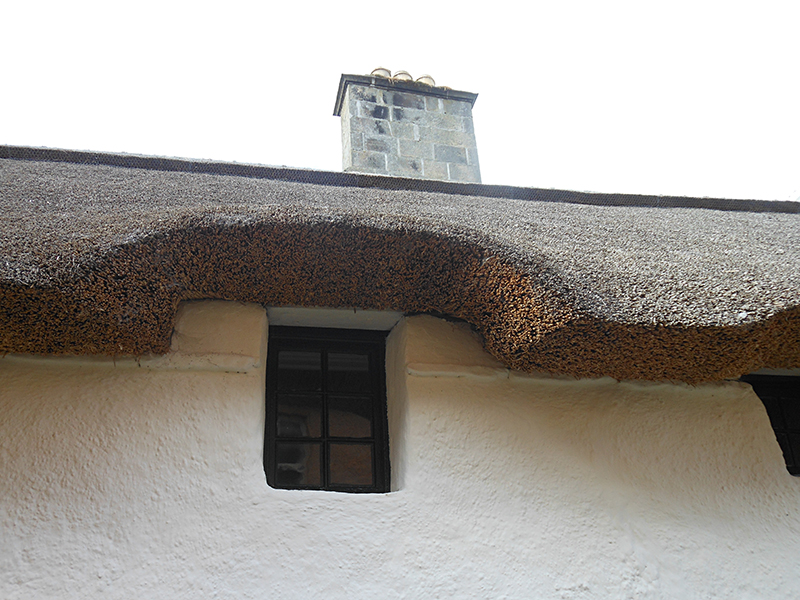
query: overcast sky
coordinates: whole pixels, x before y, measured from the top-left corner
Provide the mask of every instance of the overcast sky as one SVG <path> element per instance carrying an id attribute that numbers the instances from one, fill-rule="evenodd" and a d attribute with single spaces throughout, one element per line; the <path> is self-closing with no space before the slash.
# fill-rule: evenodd
<path id="1" fill-rule="evenodd" d="M 469 10 L 467 2 L 190 2 L 5 2 L 0 10 L 0 28 L 4 56 L 0 89 L 0 143 L 213 159 L 340 171 L 340 122 L 331 114 L 341 73 L 366 74 L 378 66 L 433 76 L 438 84 L 479 94 L 473 113 L 484 183 L 595 191 L 800 200 L 800 2 L 565 2 L 484 2 Z"/>

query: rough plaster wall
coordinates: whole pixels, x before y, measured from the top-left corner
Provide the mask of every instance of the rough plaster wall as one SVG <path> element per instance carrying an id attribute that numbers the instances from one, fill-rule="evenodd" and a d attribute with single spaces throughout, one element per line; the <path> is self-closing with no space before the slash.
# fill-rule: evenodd
<path id="1" fill-rule="evenodd" d="M 435 598 L 458 597 L 529 598 L 787 598 L 800 596 L 800 481 L 788 476 L 760 401 L 741 384 L 697 387 L 541 378 L 511 374 L 481 353 L 470 333 L 460 326 L 424 317 L 405 320 L 391 335 L 389 376 L 390 400 L 390 429 L 399 439 L 392 452 L 396 491 L 378 496 L 274 490 L 266 486 L 262 466 L 264 313 L 259 307 L 216 304 L 199 323 L 177 329 L 184 337 L 204 340 L 225 321 L 235 334 L 222 346 L 232 359 L 202 343 L 179 346 L 167 362 L 119 361 L 115 364 L 8 357 L 0 361 L 0 524 L 0 598 Z M 259 339 L 259 361 L 243 361 Z M 196 351 L 208 352 L 212 359 L 199 361 Z M 240 353 L 230 339 L 241 338 Z"/>

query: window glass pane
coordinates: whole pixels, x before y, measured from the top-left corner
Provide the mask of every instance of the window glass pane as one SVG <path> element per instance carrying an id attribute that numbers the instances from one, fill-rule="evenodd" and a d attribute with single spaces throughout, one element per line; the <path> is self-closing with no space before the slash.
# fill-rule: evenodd
<path id="1" fill-rule="evenodd" d="M 321 352 L 315 351 L 280 350 L 278 355 L 277 376 L 277 389 L 283 391 L 314 391 L 321 390 Z"/>
<path id="2" fill-rule="evenodd" d="M 791 398 L 784 398 L 782 404 L 783 411 L 786 419 L 786 427 L 791 430 L 800 430 L 800 400 L 796 400 Z"/>
<path id="3" fill-rule="evenodd" d="M 328 419 L 329 435 L 335 437 L 344 437 L 363 438 L 372 436 L 372 400 L 367 397 L 352 397 L 331 395 L 328 400 Z"/>
<path id="4" fill-rule="evenodd" d="M 373 485 L 372 462 L 372 444 L 355 444 L 331 443 L 329 447 L 330 473 L 330 485 L 360 485 L 369 486 Z"/>
<path id="5" fill-rule="evenodd" d="M 767 411 L 773 428 L 776 429 L 786 429 L 786 424 L 780 404 L 779 400 L 769 396 L 762 396 L 761 399 Z"/>
<path id="6" fill-rule="evenodd" d="M 800 467 L 800 434 L 790 433 L 787 436 L 790 448 L 791 448 L 792 454 L 791 458 L 786 457 L 787 466 L 794 467 Z"/>
<path id="7" fill-rule="evenodd" d="M 322 436 L 322 395 L 278 394 L 277 409 L 277 429 L 276 433 L 278 437 L 314 437 L 318 438 Z"/>
<path id="8" fill-rule="evenodd" d="M 329 391 L 350 392 L 369 392 L 371 387 L 371 379 L 369 371 L 369 356 L 365 354 L 335 353 L 330 352 L 328 356 L 328 387 Z"/>
<path id="9" fill-rule="evenodd" d="M 276 485 L 288 487 L 307 486 L 321 487 L 320 452 L 320 444 L 283 442 L 276 442 L 276 469 L 275 473 Z"/>

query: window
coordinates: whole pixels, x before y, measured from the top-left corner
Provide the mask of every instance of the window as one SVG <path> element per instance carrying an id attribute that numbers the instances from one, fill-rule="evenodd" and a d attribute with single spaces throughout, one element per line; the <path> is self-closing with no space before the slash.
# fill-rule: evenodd
<path id="1" fill-rule="evenodd" d="M 318 329 L 295 327 L 270 327 L 269 334 L 266 392 L 266 422 L 264 464 L 269 485 L 276 488 L 326 490 L 348 492 L 384 492 L 389 490 L 389 475 L 385 373 L 385 346 L 386 332 L 336 329 Z"/>
<path id="2" fill-rule="evenodd" d="M 749 383 L 764 404 L 768 414 L 778 442 L 782 450 L 788 471 L 793 475 L 800 475 L 800 377 L 786 376 L 750 375 L 740 378 L 744 382 Z"/>

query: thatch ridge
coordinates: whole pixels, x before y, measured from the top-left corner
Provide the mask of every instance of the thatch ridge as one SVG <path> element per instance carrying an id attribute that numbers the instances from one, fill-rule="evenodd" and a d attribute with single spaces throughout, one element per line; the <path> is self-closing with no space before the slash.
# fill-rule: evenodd
<path id="1" fill-rule="evenodd" d="M 0 145 L 0 159 L 9 159 L 142 169 L 157 171 L 221 175 L 317 184 L 336 187 L 376 188 L 380 189 L 437 192 L 455 195 L 479 196 L 490 198 L 552 202 L 601 206 L 676 208 L 695 208 L 730 211 L 800 214 L 800 202 L 673 196 L 591 192 L 443 181 L 343 172 L 329 172 L 289 167 L 153 156 Z"/>

